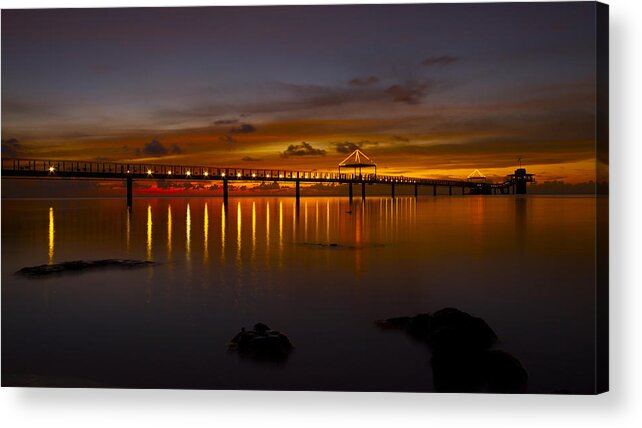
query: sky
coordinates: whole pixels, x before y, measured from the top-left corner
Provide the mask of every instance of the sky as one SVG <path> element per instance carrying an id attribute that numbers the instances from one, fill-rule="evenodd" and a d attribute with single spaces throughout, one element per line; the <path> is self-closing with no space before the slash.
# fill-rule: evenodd
<path id="1" fill-rule="evenodd" d="M 434 178 L 464 178 L 476 168 L 496 180 L 514 171 L 519 158 L 538 181 L 586 182 L 595 179 L 595 4 L 591 2 L 567 3 L 523 3 L 335 6 L 2 10 L 2 157 L 140 162 L 231 167 L 336 171 L 338 163 L 357 147 L 378 164 L 378 173 Z"/>

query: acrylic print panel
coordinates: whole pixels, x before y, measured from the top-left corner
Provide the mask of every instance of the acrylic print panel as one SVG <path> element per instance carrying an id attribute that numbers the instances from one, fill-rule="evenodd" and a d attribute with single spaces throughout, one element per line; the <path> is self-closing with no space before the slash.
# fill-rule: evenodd
<path id="1" fill-rule="evenodd" d="M 2 386 L 594 394 L 608 390 L 608 8 L 595 2 L 94 9 L 4 10 L 2 16 Z"/>

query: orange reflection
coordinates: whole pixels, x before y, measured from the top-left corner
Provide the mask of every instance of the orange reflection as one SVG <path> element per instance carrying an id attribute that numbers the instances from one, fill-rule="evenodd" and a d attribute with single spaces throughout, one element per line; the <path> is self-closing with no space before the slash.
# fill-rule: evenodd
<path id="1" fill-rule="evenodd" d="M 255 257 L 256 247 L 256 205 L 254 201 L 253 200 L 252 207 L 252 259 L 256 258 Z"/>
<path id="2" fill-rule="evenodd" d="M 237 204 L 237 252 L 236 259 L 237 257 L 237 262 L 241 262 L 242 230 L 241 205 L 240 200 Z"/>
<path id="3" fill-rule="evenodd" d="M 294 242 L 296 241 L 297 223 L 297 219 L 298 209 L 296 201 L 294 201 L 292 207 L 292 241 Z"/>
<path id="4" fill-rule="evenodd" d="M 269 248 L 270 240 L 270 205 L 268 200 L 266 207 L 266 248 L 270 249 Z"/>
<path id="5" fill-rule="evenodd" d="M 283 266 L 283 205 L 281 200 L 279 203 L 279 267 L 282 268 Z"/>
<path id="6" fill-rule="evenodd" d="M 187 205 L 186 218 L 186 257 L 188 261 L 190 261 L 191 255 L 191 214 L 189 201 Z"/>
<path id="7" fill-rule="evenodd" d="M 152 212 L 151 205 L 148 205 L 147 220 L 147 233 L 146 250 L 147 250 L 146 254 L 146 258 L 149 262 L 152 258 L 152 225 L 153 227 L 152 218 Z"/>
<path id="8" fill-rule="evenodd" d="M 329 198 L 326 202 L 326 242 L 330 243 L 330 205 Z"/>
<path id="9" fill-rule="evenodd" d="M 308 236 L 307 237 L 308 227 L 308 204 L 306 200 L 304 207 L 304 241 L 307 242 Z"/>
<path id="10" fill-rule="evenodd" d="M 315 203 L 315 237 L 314 235 L 315 241 L 319 239 L 319 206 L 318 199 Z"/>
<path id="11" fill-rule="evenodd" d="M 279 243 L 282 250 L 283 242 L 283 208 L 282 201 L 280 201 L 279 204 Z"/>
<path id="12" fill-rule="evenodd" d="M 208 206 L 205 202 L 204 209 L 204 245 L 203 262 L 207 262 L 209 258 L 208 238 L 209 230 L 209 223 Z"/>
<path id="13" fill-rule="evenodd" d="M 54 212 L 53 207 L 49 207 L 49 212 L 48 237 L 48 263 L 53 265 L 54 259 L 54 241 L 55 231 L 54 216 Z"/>
<path id="14" fill-rule="evenodd" d="M 127 208 L 126 227 L 126 248 L 128 255 L 130 250 L 131 230 L 131 217 L 132 213 L 131 212 L 131 208 Z"/>
<path id="15" fill-rule="evenodd" d="M 172 256 L 172 218 L 171 207 L 172 206 L 168 205 L 167 229 L 167 256 L 168 260 L 171 260 Z"/>

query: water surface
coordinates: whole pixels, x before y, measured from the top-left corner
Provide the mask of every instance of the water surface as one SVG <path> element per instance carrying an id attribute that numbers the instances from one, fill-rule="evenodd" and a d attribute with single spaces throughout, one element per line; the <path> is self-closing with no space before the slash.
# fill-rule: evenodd
<path id="1" fill-rule="evenodd" d="M 123 200 L 2 200 L 2 385 L 67 385 L 120 387 L 428 391 L 433 390 L 429 350 L 402 334 L 379 331 L 372 324 L 377 319 L 455 307 L 485 319 L 501 338 L 500 347 L 518 357 L 530 374 L 529 392 L 549 392 L 562 388 L 581 393 L 593 392 L 594 318 L 595 197 L 438 196 L 428 197 L 372 198 L 350 204 L 346 198 L 303 198 L 297 210 L 294 198 L 231 198 L 226 210 L 220 198 L 136 199 L 130 215 Z M 259 320 L 289 335 L 297 350 L 281 365 L 253 362 L 226 351 L 227 341 L 243 326 L 249 327 Z M 75 259 L 127 258 L 157 261 L 158 266 L 136 270 L 99 270 L 34 279 L 13 275 L 21 267 Z"/>

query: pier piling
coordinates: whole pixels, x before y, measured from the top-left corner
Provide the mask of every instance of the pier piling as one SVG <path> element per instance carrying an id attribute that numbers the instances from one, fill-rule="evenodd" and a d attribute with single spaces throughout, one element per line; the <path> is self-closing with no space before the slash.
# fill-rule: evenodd
<path id="1" fill-rule="evenodd" d="M 229 180 L 225 179 L 223 181 L 223 193 L 224 205 L 228 206 L 228 181 Z"/>
<path id="2" fill-rule="evenodd" d="M 127 177 L 126 181 L 127 193 L 127 207 L 131 209 L 133 202 L 133 181 L 132 177 Z"/>

